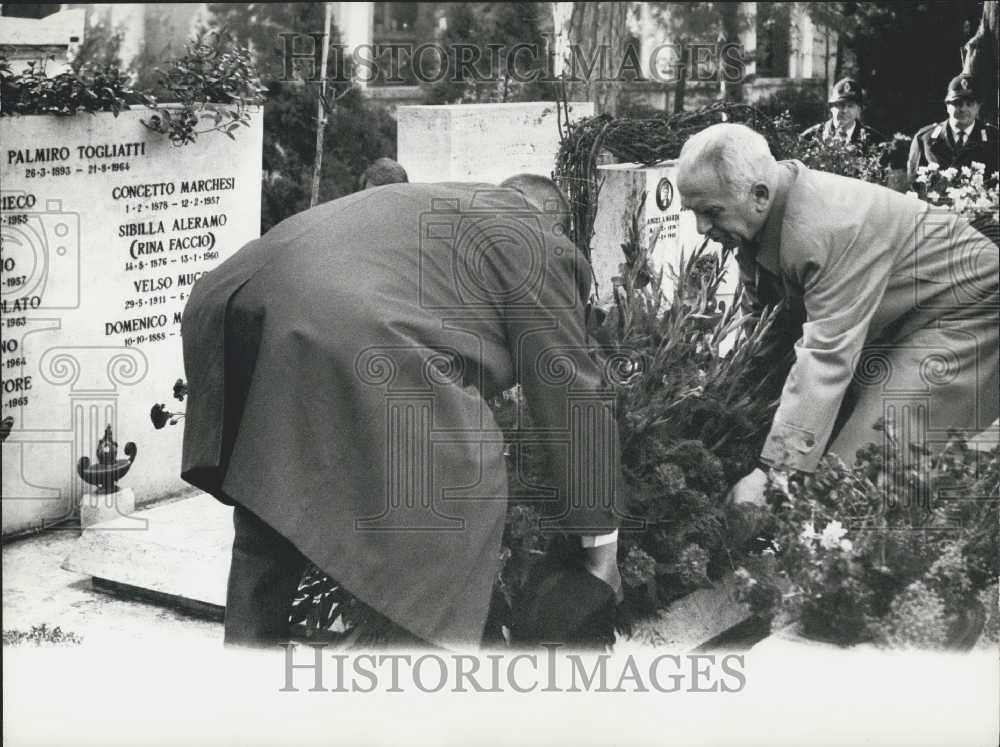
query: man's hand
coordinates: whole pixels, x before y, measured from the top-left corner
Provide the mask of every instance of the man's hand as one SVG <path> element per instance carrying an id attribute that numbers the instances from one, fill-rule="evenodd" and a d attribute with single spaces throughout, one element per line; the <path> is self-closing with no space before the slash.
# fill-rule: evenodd
<path id="1" fill-rule="evenodd" d="M 584 567 L 589 573 L 608 584 L 614 590 L 616 603 L 620 603 L 624 597 L 622 581 L 617 561 L 618 542 L 617 541 L 597 547 L 584 548 Z"/>
<path id="2" fill-rule="evenodd" d="M 766 472 L 760 468 L 757 468 L 734 485 L 727 496 L 726 501 L 734 503 L 750 503 L 761 506 L 765 505 L 765 490 L 768 478 Z"/>

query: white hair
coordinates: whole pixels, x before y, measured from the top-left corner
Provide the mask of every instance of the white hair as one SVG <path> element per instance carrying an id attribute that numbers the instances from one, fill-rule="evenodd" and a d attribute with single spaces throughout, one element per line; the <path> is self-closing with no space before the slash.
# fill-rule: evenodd
<path id="1" fill-rule="evenodd" d="M 745 198 L 756 183 L 764 183 L 773 192 L 778 180 L 778 167 L 767 142 L 763 136 L 746 126 L 732 123 L 719 123 L 706 128 L 692 136 L 683 145 L 678 162 L 678 188 L 684 191 L 682 184 L 696 173 L 706 169 L 712 170 L 721 184 L 735 196 Z"/>

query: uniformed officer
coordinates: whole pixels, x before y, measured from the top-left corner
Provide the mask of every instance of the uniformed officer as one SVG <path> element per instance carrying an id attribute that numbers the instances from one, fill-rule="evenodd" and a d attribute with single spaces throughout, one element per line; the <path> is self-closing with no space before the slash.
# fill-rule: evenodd
<path id="1" fill-rule="evenodd" d="M 829 98 L 831 116 L 827 121 L 811 126 L 800 135 L 805 140 L 818 140 L 826 143 L 841 142 L 858 146 L 864 149 L 884 141 L 885 137 L 875 129 L 863 124 L 861 120 L 863 101 L 863 90 L 854 78 L 844 78 L 836 83 Z"/>
<path id="2" fill-rule="evenodd" d="M 970 166 L 974 161 L 985 164 L 987 176 L 998 170 L 998 146 L 1000 142 L 997 127 L 981 122 L 978 118 L 981 103 L 976 92 L 975 82 L 971 76 L 960 74 L 949 82 L 945 102 L 949 117 L 943 122 L 929 124 L 918 131 L 912 141 L 908 164 L 908 177 L 911 182 L 916 178 L 918 167 L 936 163 L 940 168 Z"/>

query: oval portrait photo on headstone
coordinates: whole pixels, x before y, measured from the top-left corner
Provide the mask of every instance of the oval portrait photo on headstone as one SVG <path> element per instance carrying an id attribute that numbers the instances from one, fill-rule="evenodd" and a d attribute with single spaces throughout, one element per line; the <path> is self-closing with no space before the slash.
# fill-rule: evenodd
<path id="1" fill-rule="evenodd" d="M 655 195 L 656 204 L 660 211 L 666 211 L 670 206 L 672 202 L 674 194 L 674 187 L 668 178 L 664 177 L 658 182 Z"/>

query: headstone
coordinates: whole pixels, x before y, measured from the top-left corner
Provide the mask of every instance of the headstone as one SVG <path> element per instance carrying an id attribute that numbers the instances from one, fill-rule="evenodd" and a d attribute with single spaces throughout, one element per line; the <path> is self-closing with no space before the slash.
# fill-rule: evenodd
<path id="1" fill-rule="evenodd" d="M 654 271 L 663 270 L 664 290 L 669 295 L 672 291 L 670 267 L 677 271 L 682 254 L 687 259 L 703 244 L 705 238 L 698 234 L 694 215 L 691 211 L 681 210 L 680 197 L 676 187 L 676 161 L 667 161 L 647 166 L 633 163 L 598 165 L 598 179 L 602 185 L 598 196 L 591 259 L 601 301 L 608 302 L 612 297 L 612 278 L 621 275 L 620 266 L 626 260 L 620 246 L 628 241 L 633 219 L 638 215 L 639 240 L 644 247 L 653 247 L 649 259 Z M 729 261 L 725 282 L 719 293 L 728 303 L 738 284 L 738 271 L 734 260 Z M 708 249 L 717 253 L 721 251 L 721 245 L 710 241 Z"/>
<path id="2" fill-rule="evenodd" d="M 150 113 L 146 109 L 92 115 L 3 117 L 0 121 L 0 262 L 0 320 L 3 417 L 13 417 L 12 429 L 2 446 L 3 534 L 30 530 L 74 516 L 80 495 L 91 490 L 76 475 L 79 457 L 94 459 L 96 445 L 109 424 L 117 441 L 137 444 L 137 459 L 122 486 L 134 490 L 139 505 L 187 488 L 179 478 L 181 427 L 155 431 L 149 416 L 154 402 L 177 412 L 185 406 L 172 397 L 173 383 L 184 375 L 178 323 L 193 281 L 259 234 L 262 125 L 260 111 L 251 115 L 252 127 L 237 130 L 234 141 L 217 132 L 203 133 L 194 144 L 176 148 L 141 123 Z"/>
<path id="3" fill-rule="evenodd" d="M 529 173 L 552 176 L 560 144 L 559 122 L 556 102 L 523 102 L 513 103 L 403 106 L 397 107 L 397 159 L 407 171 L 411 182 L 482 182 L 494 184 L 518 173 Z M 592 102 L 569 102 L 569 121 L 593 116 L 594 108 Z"/>

